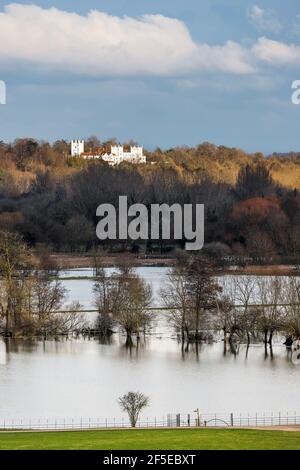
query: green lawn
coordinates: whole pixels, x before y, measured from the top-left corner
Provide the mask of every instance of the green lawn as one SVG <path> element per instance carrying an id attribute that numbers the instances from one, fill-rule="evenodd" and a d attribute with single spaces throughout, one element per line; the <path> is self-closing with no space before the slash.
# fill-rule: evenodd
<path id="1" fill-rule="evenodd" d="M 255 450 L 300 450 L 300 432 L 266 431 L 221 429 L 217 430 L 203 429 L 186 430 L 134 430 L 67 432 L 47 432 L 43 433 L 35 432 L 14 432 L 0 433 L 0 450 L 76 450 L 207 450 L 214 449 L 227 450 L 231 449 L 236 450 L 244 449 Z"/>

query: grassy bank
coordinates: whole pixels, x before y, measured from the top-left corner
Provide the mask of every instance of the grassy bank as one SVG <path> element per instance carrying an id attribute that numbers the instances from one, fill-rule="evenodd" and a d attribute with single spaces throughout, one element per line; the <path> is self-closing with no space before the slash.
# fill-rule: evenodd
<path id="1" fill-rule="evenodd" d="M 234 267 L 225 266 L 221 272 L 221 274 L 254 275 L 261 276 L 273 275 L 288 276 L 300 276 L 300 269 L 294 269 L 293 265 L 276 264 L 274 265 L 248 265 L 244 267 Z M 94 267 L 94 259 L 91 255 L 61 254 L 52 254 L 51 257 L 62 270 L 75 269 L 86 269 Z M 140 257 L 130 253 L 128 257 L 129 257 L 135 267 L 170 267 L 174 264 L 175 258 L 173 257 Z M 117 263 L 120 259 L 120 255 L 113 254 L 111 255 L 102 256 L 102 264 L 106 267 L 115 267 Z M 80 279 L 87 279 L 91 280 L 91 278 L 83 275 Z M 78 277 L 73 278 L 71 275 L 67 280 L 78 279 Z"/>
<path id="2" fill-rule="evenodd" d="M 133 430 L 70 432 L 8 432 L 0 434 L 0 450 L 180 450 L 253 450 L 300 450 L 300 432 L 245 430 L 215 429 L 217 430 L 204 429 L 200 430 Z"/>

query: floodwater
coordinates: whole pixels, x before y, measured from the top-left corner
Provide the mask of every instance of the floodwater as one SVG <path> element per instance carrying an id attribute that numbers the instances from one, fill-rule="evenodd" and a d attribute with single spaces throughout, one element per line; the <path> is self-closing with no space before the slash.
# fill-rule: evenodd
<path id="1" fill-rule="evenodd" d="M 139 343 L 139 347 L 126 348 L 124 335 L 116 333 L 109 344 L 104 344 L 95 339 L 52 340 L 46 341 L 0 341 L 0 422 L 5 419 L 42 420 L 60 418 L 98 417 L 102 420 L 122 416 L 117 401 L 119 396 L 131 390 L 140 391 L 148 395 L 151 401 L 146 415 L 160 417 L 169 413 L 192 413 L 198 407 L 204 413 L 257 413 L 299 412 L 300 366 L 294 365 L 285 347 L 279 342 L 273 347 L 273 355 L 266 355 L 264 346 L 258 345 L 251 346 L 246 356 L 246 346 L 241 345 L 235 355 L 229 352 L 224 354 L 222 341 L 199 345 L 198 352 L 193 345 L 188 352 L 183 352 L 175 334 L 168 322 L 166 313 L 160 311 L 150 335 Z M 77 277 L 92 277 L 92 270 L 63 272 L 64 283 L 69 292 L 67 303 L 77 300 L 87 309 L 93 309 L 92 292 L 93 279 L 66 279 Z M 136 269 L 153 288 L 154 298 L 153 305 L 160 305 L 159 291 L 166 278 L 167 268 L 150 267 Z"/>

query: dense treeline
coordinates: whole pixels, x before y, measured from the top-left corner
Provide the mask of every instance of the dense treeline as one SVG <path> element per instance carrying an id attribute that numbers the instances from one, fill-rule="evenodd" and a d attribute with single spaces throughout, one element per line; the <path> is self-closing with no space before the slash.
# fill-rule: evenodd
<path id="1" fill-rule="evenodd" d="M 260 263 L 282 260 L 298 262 L 300 251 L 300 220 L 299 216 L 300 198 L 300 158 L 298 154 L 284 155 L 275 154 L 267 158 L 260 154 L 248 154 L 238 149 L 219 147 L 206 143 L 194 148 L 181 147 L 164 151 L 157 149 L 153 152 L 147 152 L 148 164 L 137 166 L 123 164 L 114 169 L 99 161 L 91 162 L 77 158 L 71 158 L 69 144 L 63 140 L 51 144 L 30 139 L 19 139 L 11 144 L 0 143 L 0 229 L 18 232 L 32 247 L 44 246 L 54 251 L 83 251 L 92 250 L 100 244 L 95 235 L 96 209 L 99 204 L 109 202 L 118 206 L 118 195 L 127 195 L 129 203 L 142 202 L 148 205 L 155 203 L 204 203 L 206 210 L 205 239 L 206 251 L 224 260 L 237 260 Z M 104 248 L 117 251 L 121 250 L 146 251 L 150 253 L 170 250 L 175 244 L 171 242 L 107 243 Z M 99 141 L 93 137 L 86 142 L 89 149 L 99 145 Z"/>

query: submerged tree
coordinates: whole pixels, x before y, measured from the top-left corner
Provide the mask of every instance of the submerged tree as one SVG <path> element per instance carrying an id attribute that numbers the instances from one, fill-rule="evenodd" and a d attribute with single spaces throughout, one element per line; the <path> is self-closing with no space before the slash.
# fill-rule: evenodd
<path id="1" fill-rule="evenodd" d="M 113 316 L 116 321 L 126 333 L 128 346 L 132 344 L 132 335 L 136 334 L 139 339 L 141 332 L 146 333 L 147 328 L 150 326 L 153 316 L 149 309 L 152 298 L 152 292 L 151 288 L 143 279 L 133 272 L 133 270 L 126 268 L 125 272 L 121 268 L 114 277 L 113 300 Z"/>
<path id="2" fill-rule="evenodd" d="M 142 410 L 149 405 L 149 398 L 143 394 L 139 392 L 128 392 L 128 393 L 119 398 L 118 402 L 122 410 L 127 413 L 132 427 L 135 428 Z"/>
<path id="3" fill-rule="evenodd" d="M 284 327 L 284 332 L 294 340 L 300 339 L 300 280 L 295 277 L 290 277 L 285 281 L 284 285 L 286 304 L 284 308 L 285 312 Z"/>
<path id="4" fill-rule="evenodd" d="M 180 330 L 183 342 L 186 338 L 188 342 L 192 335 L 197 342 L 200 338 L 201 329 L 210 329 L 212 326 L 212 320 L 208 312 L 215 310 L 217 297 L 222 290 L 215 278 L 216 268 L 209 258 L 204 256 L 198 256 L 188 255 L 178 258 L 174 267 L 169 272 L 167 284 L 161 291 L 161 296 L 165 305 L 169 310 L 172 323 Z"/>
<path id="5" fill-rule="evenodd" d="M 246 336 L 247 346 L 249 347 L 251 339 L 255 332 L 257 327 L 258 318 L 258 314 L 257 310 L 252 308 L 251 303 L 253 304 L 254 300 L 256 285 L 256 279 L 250 276 L 239 276 L 234 279 L 234 290 L 235 300 L 238 305 L 239 314 L 238 327 L 238 331 L 244 336 Z"/>
<path id="6" fill-rule="evenodd" d="M 167 280 L 166 284 L 162 288 L 160 292 L 160 296 L 164 305 L 167 309 L 168 315 L 172 324 L 181 334 L 182 345 L 184 346 L 185 338 L 189 339 L 190 319 L 189 321 L 190 313 L 190 298 L 188 289 L 187 274 L 187 267 L 184 261 L 180 257 L 173 268 L 168 271 Z"/>
<path id="7" fill-rule="evenodd" d="M 285 323 L 285 316 L 286 318 L 285 310 L 282 306 L 283 300 L 283 280 L 279 277 L 271 277 L 269 278 L 260 278 L 257 282 L 257 298 L 259 306 L 257 307 L 258 311 L 258 327 L 263 334 L 264 338 L 264 344 L 272 346 L 274 333 L 278 331 L 282 331 Z"/>
<path id="8" fill-rule="evenodd" d="M 113 318 L 112 313 L 113 309 L 114 285 L 112 277 L 107 274 L 105 270 L 98 262 L 96 267 L 95 265 L 96 280 L 93 287 L 94 303 L 98 311 L 98 315 L 96 321 L 95 327 L 97 331 L 101 336 L 106 337 L 112 334 L 113 330 Z"/>
<path id="9" fill-rule="evenodd" d="M 94 285 L 94 298 L 99 314 L 97 324 L 103 331 L 110 332 L 113 322 L 118 324 L 126 333 L 128 346 L 132 344 L 132 335 L 135 334 L 139 337 L 141 332 L 145 333 L 147 328 L 150 326 L 153 316 L 149 309 L 152 298 L 152 292 L 151 288 L 141 277 L 136 274 L 131 266 L 127 264 L 118 267 L 116 271 L 111 276 L 107 275 L 104 269 L 98 269 L 97 280 Z"/>
<path id="10" fill-rule="evenodd" d="M 18 235 L 8 232 L 0 232 L 0 314 L 5 336 L 41 334 L 52 333 L 52 325 L 57 325 L 56 311 L 61 308 L 66 292 L 59 278 L 58 269 L 45 254 L 33 254 Z"/>
<path id="11" fill-rule="evenodd" d="M 210 319 L 207 314 L 211 311 L 215 310 L 216 306 L 216 300 L 219 293 L 222 292 L 222 288 L 215 279 L 217 269 L 215 264 L 207 257 L 201 256 L 196 256 L 191 258 L 187 272 L 188 290 L 191 301 L 191 310 L 193 326 L 195 331 L 195 337 L 196 341 L 200 339 L 200 330 L 202 326 L 205 327 L 210 326 Z"/>
<path id="12" fill-rule="evenodd" d="M 28 280 L 32 274 L 34 261 L 26 245 L 23 241 L 20 236 L 14 233 L 1 231 L 0 234 L 0 275 L 1 279 L 0 290 L 0 313 L 1 317 L 4 322 L 4 331 L 7 336 L 13 335 L 15 330 L 20 327 L 24 318 L 31 308 L 28 304 L 29 285 Z"/>

